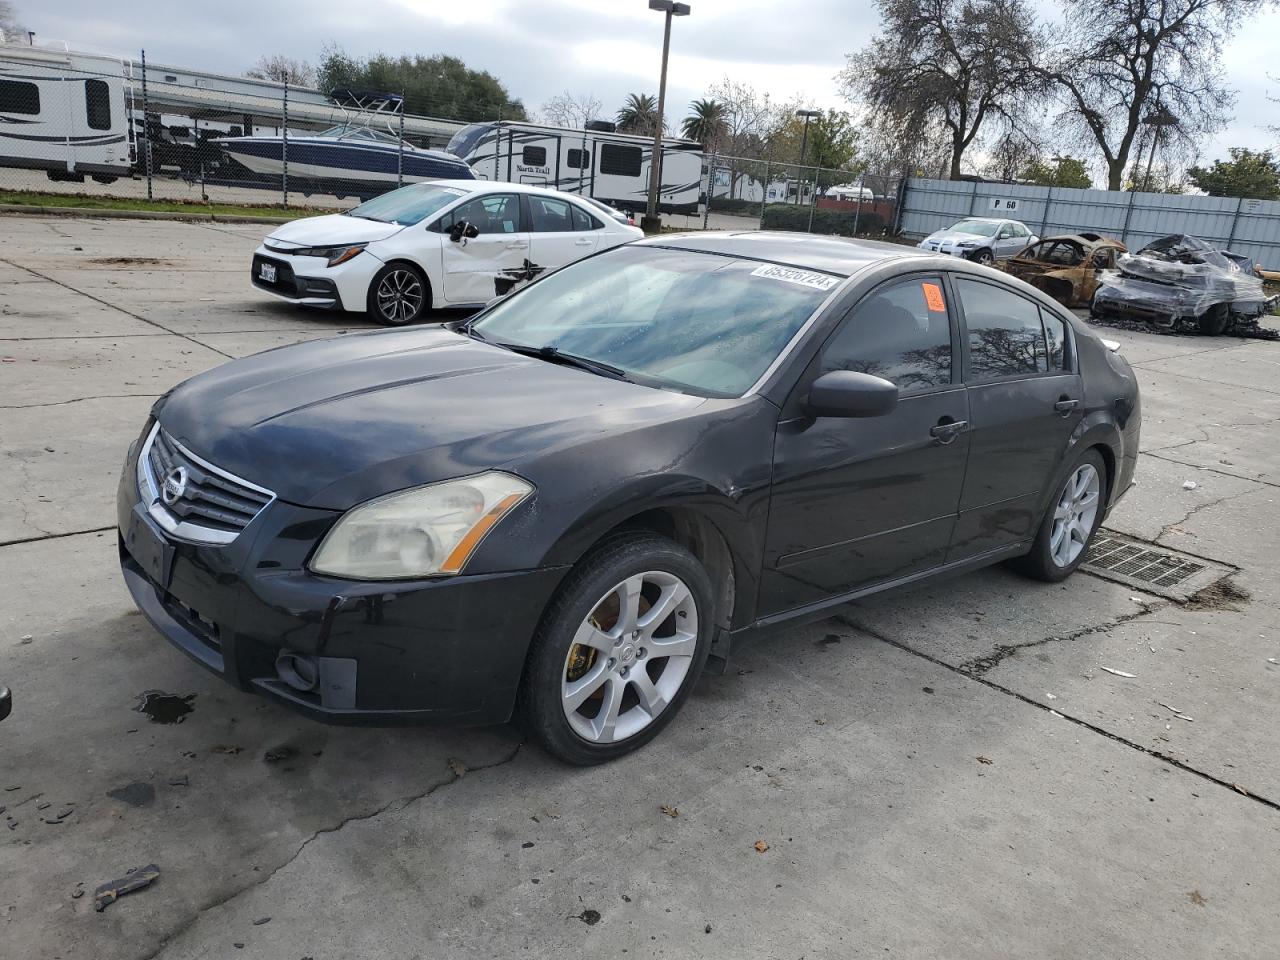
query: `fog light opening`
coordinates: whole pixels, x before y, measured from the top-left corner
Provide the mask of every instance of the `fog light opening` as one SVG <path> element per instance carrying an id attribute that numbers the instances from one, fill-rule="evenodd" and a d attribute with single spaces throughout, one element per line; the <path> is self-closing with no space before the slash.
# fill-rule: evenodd
<path id="1" fill-rule="evenodd" d="M 315 691 L 319 685 L 319 667 L 316 657 L 291 651 L 282 651 L 277 657 L 275 664 L 278 677 L 292 688 L 305 693 Z"/>

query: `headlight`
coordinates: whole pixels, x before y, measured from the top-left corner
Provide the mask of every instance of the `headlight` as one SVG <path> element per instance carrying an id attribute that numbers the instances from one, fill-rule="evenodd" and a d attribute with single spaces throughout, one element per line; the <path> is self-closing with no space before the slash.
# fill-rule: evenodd
<path id="1" fill-rule="evenodd" d="M 310 564 L 314 573 L 366 580 L 406 579 L 459 574 L 485 535 L 499 520 L 533 491 L 532 485 L 507 473 L 491 472 L 472 477 L 413 488 L 370 501 L 348 511 L 327 534 Z"/>
<path id="2" fill-rule="evenodd" d="M 977 243 L 973 240 L 963 240 L 957 242 L 956 246 L 963 248 L 972 247 Z"/>
<path id="3" fill-rule="evenodd" d="M 301 248 L 290 251 L 290 255 L 297 256 L 317 257 L 326 259 L 330 268 L 353 258 L 366 248 L 366 242 L 357 244 L 338 246 Z"/>

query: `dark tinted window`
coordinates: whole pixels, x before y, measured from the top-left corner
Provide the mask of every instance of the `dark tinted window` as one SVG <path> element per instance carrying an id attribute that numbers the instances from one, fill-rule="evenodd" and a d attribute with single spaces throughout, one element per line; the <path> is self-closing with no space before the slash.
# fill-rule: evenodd
<path id="1" fill-rule="evenodd" d="M 522 153 L 522 161 L 524 165 L 538 166 L 542 166 L 546 164 L 546 151 L 545 147 L 533 146 L 524 146 Z"/>
<path id="2" fill-rule="evenodd" d="M 586 231 L 600 229 L 603 225 L 601 222 L 581 208 L 576 205 L 571 205 L 571 210 L 573 222 L 573 229 L 576 231 Z"/>
<path id="3" fill-rule="evenodd" d="M 40 104 L 39 89 L 35 84 L 4 79 L 0 79 L 0 113 L 35 115 L 40 114 Z"/>
<path id="4" fill-rule="evenodd" d="M 461 205 L 442 217 L 433 228 L 445 232 L 456 223 L 464 220 L 476 227 L 481 234 L 520 232 L 523 228 L 521 222 L 519 196 L 512 194 L 494 194 L 475 199 Z"/>
<path id="5" fill-rule="evenodd" d="M 950 327 L 941 281 L 935 279 L 900 282 L 875 290 L 858 304 L 823 349 L 821 371 L 848 370 L 875 375 L 894 382 L 905 395 L 952 383 L 952 349 Z"/>
<path id="6" fill-rule="evenodd" d="M 573 230 L 573 223 L 571 213 L 571 205 L 567 201 L 533 195 L 528 197 L 531 222 L 531 230 L 537 232 L 567 232 Z"/>
<path id="7" fill-rule="evenodd" d="M 968 329 L 970 360 L 969 383 L 979 383 L 1011 377 L 1031 375 L 1048 370 L 1044 333 L 1037 305 L 1016 294 L 991 284 L 958 277 L 955 281 Z"/>
<path id="8" fill-rule="evenodd" d="M 1069 370 L 1070 366 L 1070 360 L 1068 354 L 1066 324 L 1059 318 L 1042 309 L 1041 313 L 1048 346 L 1048 365 L 1050 370 L 1057 371 Z"/>
<path id="9" fill-rule="evenodd" d="M 585 150 L 578 148 L 572 148 L 567 151 L 567 167 L 577 169 L 589 169 L 591 162 L 591 155 L 589 150 Z"/>
<path id="10" fill-rule="evenodd" d="M 615 144 L 602 144 L 599 151 L 600 161 L 600 173 L 605 174 L 625 176 L 639 176 L 641 172 L 642 158 L 642 151 L 640 147 L 626 146 Z"/>
<path id="11" fill-rule="evenodd" d="M 111 126 L 111 113 L 109 85 L 103 80 L 87 80 L 85 89 L 87 120 L 90 129 L 99 130 L 109 130 Z"/>

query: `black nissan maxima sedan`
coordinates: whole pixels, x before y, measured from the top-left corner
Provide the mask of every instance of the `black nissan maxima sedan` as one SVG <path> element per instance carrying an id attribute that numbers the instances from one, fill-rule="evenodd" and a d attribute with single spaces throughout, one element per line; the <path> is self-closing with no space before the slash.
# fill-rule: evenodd
<path id="1" fill-rule="evenodd" d="M 198 375 L 162 396 L 129 453 L 118 496 L 121 568 L 138 607 L 168 640 L 228 681 L 326 721 L 500 723 L 516 715 L 552 754 L 572 763 L 593 764 L 640 747 L 670 722 L 709 661 L 720 669 L 743 638 L 811 619 L 867 594 L 1008 560 L 1034 578 L 1056 582 L 1076 570 L 1106 513 L 1131 483 L 1140 432 L 1139 385 L 1124 358 L 1057 303 L 1019 280 L 964 261 L 893 245 L 777 233 L 710 234 L 654 238 L 610 250 L 548 274 L 462 323 L 349 335 L 275 349 Z"/>

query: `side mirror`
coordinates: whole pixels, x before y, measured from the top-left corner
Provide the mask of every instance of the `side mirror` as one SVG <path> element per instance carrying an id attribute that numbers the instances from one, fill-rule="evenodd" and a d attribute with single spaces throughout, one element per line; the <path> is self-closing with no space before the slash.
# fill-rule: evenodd
<path id="1" fill-rule="evenodd" d="M 472 224 L 464 220 L 455 223 L 451 228 L 449 232 L 449 237 L 452 242 L 459 242 L 466 238 L 476 238 L 479 234 L 479 230 Z"/>
<path id="2" fill-rule="evenodd" d="M 890 381 L 868 374 L 838 369 L 819 376 L 810 387 L 809 395 L 804 405 L 807 413 L 814 417 L 867 418 L 887 415 L 895 409 L 898 401 L 898 387 Z"/>

